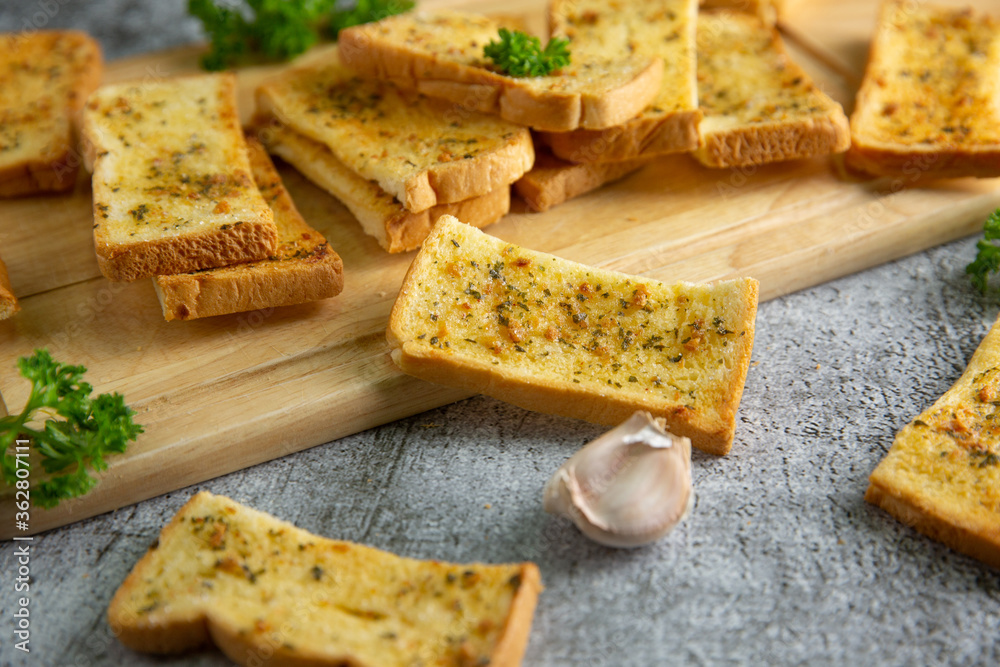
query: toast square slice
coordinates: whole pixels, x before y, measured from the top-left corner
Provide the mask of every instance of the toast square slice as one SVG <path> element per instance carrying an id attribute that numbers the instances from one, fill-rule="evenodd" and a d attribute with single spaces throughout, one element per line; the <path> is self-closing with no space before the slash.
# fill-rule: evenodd
<path id="1" fill-rule="evenodd" d="M 274 254 L 277 246 L 277 231 L 271 211 L 253 182 L 246 145 L 236 109 L 235 76 L 228 73 L 123 83 L 102 87 L 87 102 L 84 118 L 86 157 L 93 173 L 94 237 L 100 271 L 110 280 L 130 281 L 155 275 L 178 273 L 264 259 Z"/>
<path id="2" fill-rule="evenodd" d="M 14 293 L 10 283 L 8 273 L 4 262 L 0 258 L 0 320 L 7 319 L 11 317 L 20 310 L 20 305 Z"/>
<path id="3" fill-rule="evenodd" d="M 387 334 L 394 363 L 406 373 L 436 383 L 479 392 L 529 409 L 617 426 L 638 409 L 665 419 L 669 431 L 690 438 L 695 447 L 720 456 L 732 448 L 736 414 L 750 361 L 759 288 L 754 279 L 737 279 L 710 285 L 680 283 L 672 285 L 584 265 L 509 244 L 446 215 L 438 221 L 408 271 L 390 316 Z"/>
<path id="4" fill-rule="evenodd" d="M 915 182 L 924 178 L 975 176 L 980 177 L 1000 177 L 1000 20 L 971 10 L 889 0 L 884 2 L 871 46 L 867 68 L 851 120 L 852 148 L 846 157 L 849 166 L 876 176 L 898 176 Z"/>
<path id="5" fill-rule="evenodd" d="M 343 264 L 338 254 L 332 250 L 323 235 L 307 224 L 296 208 L 265 150 L 256 139 L 248 136 L 247 141 L 251 168 L 256 185 L 272 210 L 278 231 L 279 242 L 275 255 L 266 260 L 188 273 L 154 277 L 154 284 L 166 320 L 184 320 L 310 302 L 335 296 L 343 290 Z"/>
<path id="6" fill-rule="evenodd" d="M 222 496 L 201 492 L 192 497 L 163 529 L 156 543 L 137 563 L 109 603 L 108 624 L 125 646 L 149 653 L 180 653 L 213 642 L 238 665 L 259 665 L 263 655 L 268 665 L 406 667 L 419 664 L 448 666 L 485 665 L 512 667 L 519 665 L 526 645 L 541 584 L 538 568 L 532 563 L 494 565 L 412 560 L 359 544 L 320 537 Z"/>
<path id="7" fill-rule="evenodd" d="M 534 156 L 529 130 L 487 114 L 463 111 L 450 104 L 415 93 L 403 91 L 389 83 L 362 79 L 331 58 L 319 65 L 290 70 L 260 86 L 257 92 L 258 113 L 277 120 L 300 134 L 326 146 L 340 162 L 366 180 L 371 180 L 415 214 L 441 204 L 458 202 L 486 194 L 509 185 L 531 168 Z"/>
<path id="8" fill-rule="evenodd" d="M 1000 323 L 998 319 L 978 347 L 964 373 L 943 396 L 898 433 L 890 450 L 871 475 L 865 500 L 885 510 L 902 522 L 958 551 L 978 559 L 995 568 L 1000 568 L 1000 419 Z"/>
<path id="9" fill-rule="evenodd" d="M 570 39 L 573 57 L 593 59 L 632 52 L 662 59 L 664 71 L 660 87 L 653 101 L 638 116 L 619 125 L 602 130 L 580 129 L 563 133 L 540 133 L 556 156 L 571 162 L 582 163 L 617 161 L 695 150 L 699 145 L 698 126 L 703 114 L 698 105 L 696 49 L 696 32 L 697 0 L 659 0 L 628 4 L 625 8 L 615 0 L 554 0 L 550 5 L 550 26 L 553 36 Z"/>
<path id="10" fill-rule="evenodd" d="M 361 177 L 342 162 L 325 145 L 311 139 L 272 119 L 258 117 L 255 121 L 258 135 L 272 153 L 292 165 L 315 184 L 342 202 L 360 223 L 364 232 L 375 238 L 382 248 L 391 253 L 406 252 L 418 248 L 428 234 L 434 221 L 444 214 L 460 216 L 474 226 L 483 227 L 500 220 L 510 210 L 510 186 L 503 185 L 490 192 L 458 202 L 440 204 L 416 213 L 407 210 L 393 197 L 380 188 L 378 184 Z"/>
<path id="11" fill-rule="evenodd" d="M 851 146 L 849 125 L 841 105 L 818 89 L 803 70 L 790 59 L 776 30 L 751 14 L 723 11 L 700 13 L 698 23 L 698 67 L 699 101 L 705 114 L 700 126 L 702 146 L 693 154 L 705 166 L 720 168 L 753 165 L 844 152 Z"/>
<path id="12" fill-rule="evenodd" d="M 82 161 L 77 145 L 81 109 L 87 96 L 99 85 L 102 71 L 101 51 L 97 43 L 84 33 L 76 31 L 35 31 L 0 35 L 0 196 L 7 197 L 69 190 L 75 185 L 78 168 Z"/>
<path id="13" fill-rule="evenodd" d="M 571 52 L 571 63 L 557 73 L 540 77 L 512 77 L 499 73 L 482 52 L 488 43 L 499 39 L 500 20 L 478 15 L 446 10 L 415 11 L 344 30 L 339 35 L 339 50 L 344 63 L 364 76 L 393 81 L 401 86 L 450 101 L 466 112 L 473 110 L 499 114 L 505 119 L 540 130 L 567 131 L 579 128 L 601 129 L 620 124 L 638 115 L 658 93 L 663 74 L 663 61 L 659 58 L 627 53 L 608 53 L 599 58 L 587 58 Z"/>
<path id="14" fill-rule="evenodd" d="M 648 164 L 650 160 L 641 158 L 614 162 L 604 162 L 581 164 L 570 163 L 553 156 L 549 150 L 536 146 L 536 160 L 532 169 L 514 184 L 514 189 L 527 203 L 533 210 L 541 212 L 559 204 L 597 189 L 606 184 L 622 178 Z"/>

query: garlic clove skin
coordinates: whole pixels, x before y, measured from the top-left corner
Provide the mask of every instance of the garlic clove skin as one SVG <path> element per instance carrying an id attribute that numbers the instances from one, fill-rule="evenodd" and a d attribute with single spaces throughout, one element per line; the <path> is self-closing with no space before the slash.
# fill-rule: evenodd
<path id="1" fill-rule="evenodd" d="M 543 495 L 543 506 L 546 512 L 570 518 L 587 537 L 607 546 L 627 548 L 642 546 L 662 537 L 689 514 L 693 501 L 691 474 L 691 444 L 689 439 L 670 434 L 647 412 L 638 411 L 622 424 L 589 443 L 565 462 L 547 483 Z"/>

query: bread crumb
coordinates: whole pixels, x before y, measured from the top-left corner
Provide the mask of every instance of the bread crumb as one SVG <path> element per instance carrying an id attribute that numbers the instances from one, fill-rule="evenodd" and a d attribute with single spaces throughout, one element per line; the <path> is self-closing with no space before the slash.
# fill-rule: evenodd
<path id="1" fill-rule="evenodd" d="M 379 298 L 383 298 L 387 296 L 387 292 L 385 291 L 380 291 L 376 293 Z"/>
<path id="2" fill-rule="evenodd" d="M 491 505 L 490 503 L 486 503 L 485 505 L 484 503 L 484 508 L 487 509 L 491 509 Z"/>
<path id="3" fill-rule="evenodd" d="M 627 216 L 626 220 L 630 222 L 637 222 L 638 220 L 638 218 L 634 216 Z"/>
<path id="4" fill-rule="evenodd" d="M 819 364 L 817 364 L 815 368 L 817 369 L 815 370 L 819 370 L 821 369 L 821 365 Z"/>

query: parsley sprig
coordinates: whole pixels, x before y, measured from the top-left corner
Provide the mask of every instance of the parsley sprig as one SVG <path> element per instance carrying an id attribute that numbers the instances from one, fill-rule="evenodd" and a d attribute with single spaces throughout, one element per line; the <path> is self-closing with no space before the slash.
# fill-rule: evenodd
<path id="1" fill-rule="evenodd" d="M 133 421 L 134 412 L 129 408 L 120 394 L 101 394 L 91 399 L 92 386 L 82 380 L 86 368 L 56 362 L 46 350 L 36 350 L 32 356 L 19 358 L 18 365 L 21 375 L 33 384 L 22 414 L 0 417 L 0 444 L 2 477 L 6 484 L 13 487 L 18 479 L 14 447 L 16 438 L 26 438 L 40 459 L 42 468 L 52 476 L 30 488 L 31 499 L 37 505 L 48 508 L 57 505 L 60 501 L 86 494 L 98 481 L 89 474 L 89 469 L 100 471 L 107 468 L 105 455 L 124 452 L 129 441 L 134 440 L 144 429 Z M 40 429 L 26 425 L 39 421 L 47 417 Z"/>
<path id="2" fill-rule="evenodd" d="M 984 239 L 979 240 L 977 244 L 977 257 L 966 268 L 966 273 L 970 275 L 972 283 L 983 293 L 987 291 L 989 274 L 1000 272 L 1000 247 L 992 242 L 1000 238 L 1000 209 L 996 209 L 987 219 L 984 226 Z"/>
<path id="3" fill-rule="evenodd" d="M 318 42 L 327 29 L 335 37 L 340 29 L 377 20 L 412 9 L 415 4 L 410 0 L 357 0 L 355 5 L 347 9 L 337 9 L 338 0 L 244 0 L 246 7 L 218 5 L 215 0 L 188 0 L 188 12 L 200 20 L 211 41 L 211 50 L 202 58 L 202 66 L 208 70 L 220 70 L 235 64 L 252 54 L 260 54 L 271 60 L 286 60 L 302 53 Z"/>
<path id="4" fill-rule="evenodd" d="M 491 60 L 504 73 L 514 77 L 536 77 L 550 74 L 570 63 L 569 40 L 557 38 L 551 39 L 543 50 L 539 39 L 523 32 L 499 28 L 499 41 L 490 41 L 484 48 L 484 55 Z"/>

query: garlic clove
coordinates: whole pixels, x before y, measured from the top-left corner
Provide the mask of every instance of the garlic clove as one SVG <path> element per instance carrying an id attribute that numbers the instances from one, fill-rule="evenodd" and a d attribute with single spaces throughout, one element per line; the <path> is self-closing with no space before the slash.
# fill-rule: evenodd
<path id="1" fill-rule="evenodd" d="M 547 512 L 569 518 L 588 537 L 604 545 L 618 547 L 635 547 L 650 543 L 664 536 L 688 514 L 693 503 L 691 484 L 691 444 L 689 439 L 672 435 L 664 430 L 662 420 L 654 420 L 649 412 L 635 412 L 626 422 L 591 442 L 566 461 L 547 483 L 543 495 L 543 506 Z"/>

